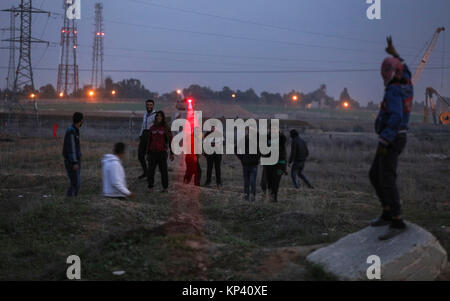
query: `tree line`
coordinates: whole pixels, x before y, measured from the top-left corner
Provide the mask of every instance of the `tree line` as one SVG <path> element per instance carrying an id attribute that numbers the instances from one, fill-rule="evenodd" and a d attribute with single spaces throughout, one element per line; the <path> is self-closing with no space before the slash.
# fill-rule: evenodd
<path id="1" fill-rule="evenodd" d="M 344 108 L 358 109 L 362 108 L 358 101 L 352 98 L 347 88 L 344 88 L 340 95 L 339 99 L 335 99 L 327 94 L 327 88 L 324 83 L 317 89 L 307 93 L 295 90 L 283 94 L 279 93 L 261 92 L 259 95 L 251 88 L 244 91 L 238 90 L 233 90 L 225 85 L 222 90 L 216 91 L 208 87 L 193 84 L 182 90 L 184 96 L 194 98 L 198 101 L 233 102 L 248 104 L 273 105 L 287 107 L 310 108 L 327 108 L 331 109 Z M 130 78 L 115 82 L 110 77 L 106 77 L 103 87 L 95 89 L 95 97 L 105 99 L 118 99 L 122 100 L 145 99 L 156 99 L 161 102 L 176 102 L 180 97 L 177 91 L 171 91 L 160 95 L 156 92 L 152 92 L 143 85 L 139 79 Z M 36 93 L 40 99 L 53 99 L 59 97 L 58 93 L 52 84 L 48 84 L 41 87 L 36 91 L 33 91 L 30 86 L 25 86 L 22 90 L 18 92 L 20 98 L 27 99 L 31 93 Z M 85 85 L 69 97 L 74 98 L 84 98 L 89 97 L 89 91 L 93 90 L 92 86 Z M 379 102 L 370 101 L 365 107 L 366 109 L 375 110 L 379 108 Z M 0 97 L 3 99 L 12 93 L 7 90 L 0 90 Z M 422 103 L 415 103 L 414 108 L 423 109 Z"/>

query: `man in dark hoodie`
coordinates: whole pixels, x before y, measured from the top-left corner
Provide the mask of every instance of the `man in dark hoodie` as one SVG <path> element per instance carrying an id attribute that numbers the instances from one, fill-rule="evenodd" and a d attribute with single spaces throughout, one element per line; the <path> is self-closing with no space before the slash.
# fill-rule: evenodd
<path id="1" fill-rule="evenodd" d="M 290 131 L 291 143 L 291 151 L 289 161 L 289 165 L 293 164 L 292 165 L 291 170 L 291 178 L 295 187 L 298 189 L 300 186 L 298 181 L 297 176 L 304 181 L 309 188 L 313 188 L 306 176 L 302 172 L 304 168 L 306 159 L 309 155 L 309 151 L 306 142 L 300 137 L 298 131 L 294 129 Z"/>
<path id="2" fill-rule="evenodd" d="M 244 198 L 247 202 L 250 199 L 253 203 L 256 199 L 256 181 L 259 162 L 260 157 L 260 153 L 258 150 L 258 143 L 256 138 L 253 142 L 253 148 L 257 150 L 254 154 L 251 151 L 249 135 L 248 133 L 244 138 L 245 144 L 245 149 L 241 155 L 238 151 L 235 152 L 241 163 L 243 168 L 244 186 Z M 251 193 L 251 199 L 250 196 L 250 191 Z M 236 151 L 238 147 L 236 146 Z"/>
<path id="3" fill-rule="evenodd" d="M 65 133 L 63 149 L 63 154 L 66 171 L 70 181 L 70 185 L 67 191 L 67 196 L 70 197 L 78 196 L 81 180 L 80 171 L 81 173 L 81 161 L 80 134 L 79 130 L 83 124 L 84 118 L 82 113 L 78 112 L 73 114 L 73 124 L 67 128 Z"/>

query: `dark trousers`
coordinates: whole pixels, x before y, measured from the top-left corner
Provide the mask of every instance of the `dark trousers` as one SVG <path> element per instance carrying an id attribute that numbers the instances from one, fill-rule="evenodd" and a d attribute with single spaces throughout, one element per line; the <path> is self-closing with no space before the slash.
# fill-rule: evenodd
<path id="1" fill-rule="evenodd" d="M 148 164 L 148 170 L 147 174 L 148 184 L 149 189 L 154 187 L 154 182 L 155 170 L 158 165 L 161 176 L 163 189 L 168 189 L 168 166 L 167 162 L 168 154 L 167 152 L 150 152 L 147 154 Z"/>
<path id="2" fill-rule="evenodd" d="M 291 168 L 291 178 L 295 187 L 298 188 L 300 187 L 300 184 L 297 177 L 298 177 L 304 181 L 308 187 L 311 187 L 312 186 L 307 178 L 303 173 L 304 166 L 304 162 L 302 163 L 294 163 Z"/>
<path id="3" fill-rule="evenodd" d="M 138 148 L 138 159 L 140 163 L 144 174 L 147 174 L 147 164 L 146 159 L 145 157 L 147 153 L 147 149 L 148 137 L 149 132 L 148 130 L 144 130 L 142 135 L 140 136 L 140 140 Z"/>
<path id="4" fill-rule="evenodd" d="M 194 184 L 198 186 L 200 186 L 201 174 L 201 169 L 198 158 L 196 154 L 186 154 L 185 156 L 186 170 L 184 178 L 184 183 L 189 184 L 192 178 L 193 175 L 194 177 Z"/>
<path id="5" fill-rule="evenodd" d="M 65 160 L 65 166 L 70 183 L 68 190 L 66 195 L 70 197 L 74 196 L 78 196 L 79 190 L 80 190 L 81 180 L 81 163 L 78 163 L 78 169 L 75 171 L 73 168 L 73 164 L 71 163 L 67 160 Z"/>
<path id="6" fill-rule="evenodd" d="M 215 172 L 216 182 L 217 186 L 222 184 L 221 179 L 221 167 L 222 155 L 220 154 L 213 154 L 209 155 L 206 155 L 207 163 L 207 177 L 206 184 L 211 184 L 212 172 L 213 167 L 215 168 Z"/>
<path id="7" fill-rule="evenodd" d="M 379 147 L 376 154 L 369 173 L 369 177 L 372 184 L 383 207 L 384 208 L 389 207 L 390 209 L 391 215 L 395 217 L 401 215 L 401 207 L 398 189 L 396 184 L 398 160 L 399 156 L 405 148 L 407 140 L 406 134 L 399 134 L 394 141 L 385 149 Z"/>
<path id="8" fill-rule="evenodd" d="M 243 165 L 244 186 L 244 190 L 245 196 L 247 199 L 251 191 L 252 196 L 256 196 L 256 182 L 258 166 L 257 165 L 253 166 L 247 166 Z"/>
<path id="9" fill-rule="evenodd" d="M 261 186 L 264 192 L 268 188 L 270 192 L 272 197 L 272 200 L 276 202 L 277 201 L 277 197 L 279 186 L 283 172 L 284 165 L 279 163 L 275 165 L 265 166 L 264 167 L 263 174 L 263 178 L 261 182 Z"/>

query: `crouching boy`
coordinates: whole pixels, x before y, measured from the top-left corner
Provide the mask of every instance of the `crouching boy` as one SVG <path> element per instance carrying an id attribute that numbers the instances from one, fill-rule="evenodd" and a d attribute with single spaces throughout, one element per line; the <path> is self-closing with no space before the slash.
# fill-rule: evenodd
<path id="1" fill-rule="evenodd" d="M 127 197 L 134 197 L 134 193 L 130 192 L 127 187 L 124 169 L 121 162 L 125 155 L 125 148 L 126 148 L 124 143 L 115 143 L 113 154 L 107 154 L 103 156 L 102 163 L 103 193 L 105 197 L 121 199 L 125 199 Z"/>

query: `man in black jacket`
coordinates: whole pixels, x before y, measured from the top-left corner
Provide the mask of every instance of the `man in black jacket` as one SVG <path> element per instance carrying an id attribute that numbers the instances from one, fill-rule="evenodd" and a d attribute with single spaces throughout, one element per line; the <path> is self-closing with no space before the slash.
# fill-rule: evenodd
<path id="1" fill-rule="evenodd" d="M 205 152 L 205 156 L 207 161 L 207 177 L 206 181 L 204 185 L 208 187 L 211 183 L 212 175 L 212 170 L 214 166 L 215 172 L 217 188 L 222 186 L 221 175 L 221 170 L 222 154 L 219 154 L 215 152 L 212 154 L 206 154 Z M 212 126 L 210 131 L 206 133 L 204 137 L 205 139 L 214 132 L 216 131 L 215 126 Z M 214 137 L 211 143 L 211 147 L 215 147 L 217 139 L 224 139 L 222 138 Z"/>
<path id="2" fill-rule="evenodd" d="M 256 181 L 259 162 L 260 156 L 261 156 L 258 150 L 258 144 L 257 139 L 254 141 L 250 141 L 248 133 L 244 138 L 245 144 L 245 149 L 241 155 L 237 150 L 239 146 L 236 146 L 236 154 L 241 162 L 243 168 L 244 184 L 244 198 L 247 202 L 250 199 L 253 203 L 256 199 Z M 250 143 L 253 142 L 253 149 L 256 145 L 256 153 L 250 153 Z M 251 194 L 251 200 L 250 197 L 250 192 Z"/>
<path id="3" fill-rule="evenodd" d="M 84 118 L 82 113 L 76 112 L 73 116 L 73 124 L 67 128 L 64 139 L 63 152 L 64 161 L 66 170 L 70 181 L 70 185 L 67 192 L 67 196 L 71 197 L 73 196 L 77 196 L 79 192 L 81 179 L 80 175 L 81 169 L 81 160 L 80 135 L 79 130 L 83 123 Z"/>
<path id="4" fill-rule="evenodd" d="M 299 137 L 299 133 L 294 129 L 290 131 L 291 143 L 291 151 L 289 161 L 289 165 L 293 164 L 292 165 L 291 172 L 291 178 L 295 187 L 298 189 L 300 186 L 298 181 L 297 176 L 301 178 L 309 188 L 313 188 L 306 176 L 302 172 L 304 168 L 305 162 L 309 154 L 307 145 L 305 141 Z"/>

